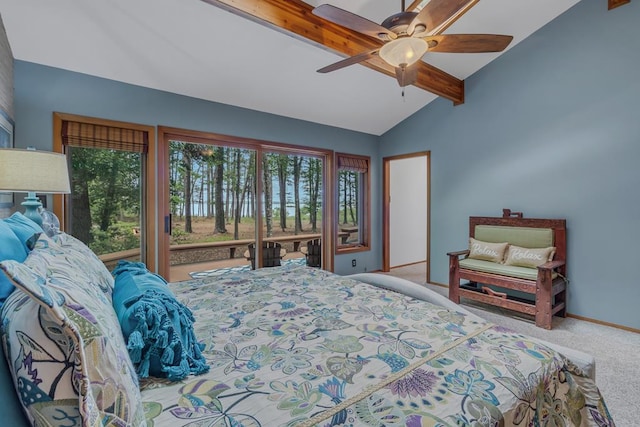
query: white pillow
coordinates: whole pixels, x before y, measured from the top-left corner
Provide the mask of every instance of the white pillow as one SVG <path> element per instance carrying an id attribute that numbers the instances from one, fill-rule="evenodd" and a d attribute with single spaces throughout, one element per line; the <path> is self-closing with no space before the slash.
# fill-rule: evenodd
<path id="1" fill-rule="evenodd" d="M 521 267 L 536 268 L 540 265 L 552 260 L 556 250 L 556 247 L 536 248 L 526 248 L 513 245 L 510 245 L 507 251 L 505 263 L 506 265 L 521 266 Z"/>
<path id="2" fill-rule="evenodd" d="M 484 242 L 473 238 L 469 238 L 469 254 L 467 258 L 490 261 L 498 263 L 502 263 L 504 259 L 504 255 L 508 245 L 508 242 L 498 243 Z"/>

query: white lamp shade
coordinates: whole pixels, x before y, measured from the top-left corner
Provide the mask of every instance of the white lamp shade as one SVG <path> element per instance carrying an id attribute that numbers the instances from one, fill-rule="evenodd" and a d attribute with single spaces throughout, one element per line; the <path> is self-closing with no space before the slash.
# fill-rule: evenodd
<path id="1" fill-rule="evenodd" d="M 391 41 L 382 46 L 379 52 L 379 56 L 386 62 L 395 67 L 398 67 L 403 64 L 407 66 L 411 65 L 421 59 L 428 49 L 428 43 L 424 40 L 420 38 L 408 37 L 403 37 Z"/>
<path id="2" fill-rule="evenodd" d="M 21 149 L 0 149 L 0 191 L 9 192 L 31 192 L 57 194 L 70 193 L 70 186 L 68 169 L 66 157 L 62 154 L 44 151 Z"/>

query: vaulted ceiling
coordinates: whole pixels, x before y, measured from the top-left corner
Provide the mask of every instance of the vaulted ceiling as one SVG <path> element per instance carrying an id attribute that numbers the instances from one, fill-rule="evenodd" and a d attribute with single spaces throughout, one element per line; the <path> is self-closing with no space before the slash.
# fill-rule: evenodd
<path id="1" fill-rule="evenodd" d="M 222 103 L 372 134 L 380 135 L 440 96 L 456 104 L 464 102 L 464 80 L 503 53 L 426 53 L 416 85 L 401 90 L 388 66 L 379 57 L 326 74 L 316 73 L 317 69 L 370 48 L 374 40 L 319 18 L 310 11 L 322 3 L 329 3 L 378 23 L 401 10 L 401 0 L 311 0 L 307 2 L 266 0 L 107 0 L 92 2 L 81 0 L 0 0 L 0 12 L 14 56 L 17 59 Z M 458 18 L 444 33 L 484 33 L 513 35 L 514 39 L 505 52 L 579 1 L 577 0 L 481 0 Z M 429 0 L 407 2 L 407 7 L 420 10 Z M 614 3 L 624 3 L 630 0 L 609 0 Z"/>

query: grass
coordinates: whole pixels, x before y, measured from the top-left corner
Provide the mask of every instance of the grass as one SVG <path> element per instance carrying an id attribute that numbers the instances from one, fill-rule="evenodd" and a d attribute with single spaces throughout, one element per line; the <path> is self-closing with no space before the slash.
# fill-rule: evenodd
<path id="1" fill-rule="evenodd" d="M 120 221 L 110 226 L 108 232 L 93 231 L 94 241 L 90 245 L 91 249 L 98 254 L 105 254 L 140 247 L 139 224 L 136 219 Z M 172 226 L 172 234 L 170 240 L 170 244 L 204 243 L 234 240 L 234 223 L 226 223 L 227 233 L 214 233 L 214 218 L 199 217 L 193 216 L 192 221 L 192 233 L 185 233 L 184 228 L 184 217 L 175 217 Z M 253 239 L 255 235 L 255 219 L 244 217 L 239 224 L 239 239 Z M 283 232 L 279 225 L 281 218 L 274 216 L 272 221 L 273 225 L 272 236 L 294 235 L 294 217 L 287 217 L 288 228 Z M 311 226 L 308 222 L 308 218 L 303 217 L 303 233 L 311 233 Z M 321 218 L 318 218 L 318 226 L 321 227 Z M 266 227 L 263 227 L 263 234 L 266 235 Z"/>
<path id="2" fill-rule="evenodd" d="M 172 228 L 171 244 L 203 243 L 234 240 L 234 223 L 226 223 L 227 233 L 214 233 L 214 218 L 196 217 L 192 217 L 192 233 L 188 233 L 184 232 L 184 218 L 175 218 Z M 243 218 L 239 224 L 239 228 L 238 239 L 251 239 L 255 237 L 255 220 L 252 218 Z M 273 216 L 273 225 L 272 236 L 294 235 L 294 231 L 293 227 L 294 221 L 294 217 L 288 217 L 287 222 L 288 228 L 283 232 L 280 227 L 280 218 Z M 303 224 L 303 232 L 307 233 L 311 231 L 311 225 L 305 222 Z M 263 232 L 266 236 L 266 227 L 264 227 Z M 317 225 L 321 226 L 320 218 Z"/>

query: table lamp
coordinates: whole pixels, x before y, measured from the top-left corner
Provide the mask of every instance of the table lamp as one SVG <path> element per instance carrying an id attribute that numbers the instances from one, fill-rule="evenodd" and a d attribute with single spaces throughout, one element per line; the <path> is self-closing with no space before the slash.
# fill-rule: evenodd
<path id="1" fill-rule="evenodd" d="M 42 206 L 35 193 L 58 194 L 70 193 L 70 183 L 66 156 L 62 154 L 32 149 L 0 149 L 0 191 L 9 192 L 28 192 L 27 196 L 22 204 L 25 208 L 24 215 L 38 224 L 43 225 L 39 210 Z"/>

